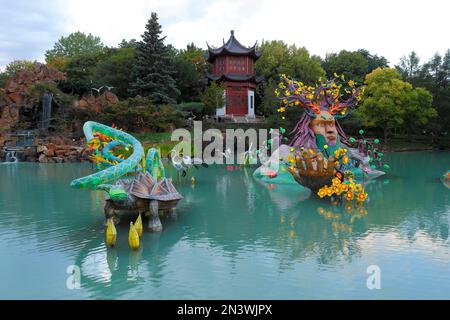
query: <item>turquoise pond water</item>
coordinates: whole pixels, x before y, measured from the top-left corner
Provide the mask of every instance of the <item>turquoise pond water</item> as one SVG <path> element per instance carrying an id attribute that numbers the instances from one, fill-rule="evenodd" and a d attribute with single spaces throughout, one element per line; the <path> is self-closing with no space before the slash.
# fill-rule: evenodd
<path id="1" fill-rule="evenodd" d="M 103 192 L 69 189 L 69 181 L 93 172 L 90 164 L 0 164 L 0 298 L 51 299 L 204 299 L 373 299 L 450 298 L 450 191 L 438 179 L 450 167 L 450 152 L 386 154 L 386 160 L 392 166 L 388 176 L 378 179 L 367 187 L 370 199 L 363 210 L 346 213 L 344 206 L 334 207 L 328 201 L 302 194 L 296 186 L 266 185 L 252 178 L 251 173 L 254 169 L 228 171 L 222 165 L 194 171 L 196 183 L 193 188 L 189 182 L 178 188 L 185 198 L 177 205 L 178 218 L 163 219 L 163 233 L 144 233 L 140 251 L 132 252 L 128 246 L 128 223 L 118 226 L 118 243 L 116 249 L 107 248 L 104 243 Z M 380 289 L 368 290 L 367 285 L 367 267 L 375 264 L 381 269 Z M 72 265 L 79 266 L 81 287 L 70 291 L 66 284 L 68 277 L 67 268 Z"/>

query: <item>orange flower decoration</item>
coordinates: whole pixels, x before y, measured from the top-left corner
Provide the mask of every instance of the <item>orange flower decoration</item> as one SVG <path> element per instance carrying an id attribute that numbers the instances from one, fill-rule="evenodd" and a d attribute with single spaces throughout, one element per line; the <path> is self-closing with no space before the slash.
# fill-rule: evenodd
<path id="1" fill-rule="evenodd" d="M 365 201 L 367 197 L 367 193 L 363 193 L 365 192 L 363 190 L 362 192 L 357 194 L 357 200 L 361 202 Z"/>
<path id="2" fill-rule="evenodd" d="M 354 193 L 352 191 L 348 191 L 347 193 L 346 191 L 345 198 L 347 201 L 350 201 L 354 199 Z"/>
<path id="3" fill-rule="evenodd" d="M 349 188 L 347 184 L 343 183 L 339 186 L 341 192 L 347 192 Z"/>
<path id="4" fill-rule="evenodd" d="M 326 189 L 326 194 L 329 196 L 333 195 L 334 191 L 333 188 L 330 187 Z"/>
<path id="5" fill-rule="evenodd" d="M 323 188 L 322 188 L 318 191 L 317 195 L 321 198 L 325 197 L 327 194 L 326 190 Z"/>
<path id="6" fill-rule="evenodd" d="M 338 178 L 333 178 L 332 181 L 333 186 L 339 186 L 341 184 L 341 180 Z"/>

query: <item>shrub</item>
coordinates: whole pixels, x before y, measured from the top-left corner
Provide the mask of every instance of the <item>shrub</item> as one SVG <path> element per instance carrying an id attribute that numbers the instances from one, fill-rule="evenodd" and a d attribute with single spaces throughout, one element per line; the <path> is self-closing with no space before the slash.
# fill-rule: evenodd
<path id="1" fill-rule="evenodd" d="M 143 98 L 131 98 L 112 104 L 106 105 L 99 114 L 89 114 L 92 118 L 89 120 L 95 120 L 109 125 L 113 124 L 128 131 L 137 132 L 157 132 L 169 130 L 170 128 L 179 127 L 184 125 L 184 119 L 182 113 L 169 105 L 163 105 L 155 106 L 149 99 Z"/>
<path id="2" fill-rule="evenodd" d="M 198 119 L 202 117 L 206 114 L 205 111 L 205 107 L 204 103 L 200 102 L 189 102 L 187 103 L 181 103 L 174 106 L 176 109 L 187 114 L 191 113 L 195 115 Z"/>

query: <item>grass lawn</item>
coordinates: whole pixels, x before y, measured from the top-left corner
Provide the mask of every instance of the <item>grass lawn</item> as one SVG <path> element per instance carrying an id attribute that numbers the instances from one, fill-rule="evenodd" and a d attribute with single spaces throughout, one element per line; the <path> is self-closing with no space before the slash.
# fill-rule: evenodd
<path id="1" fill-rule="evenodd" d="M 146 133 L 142 134 L 138 133 L 132 133 L 132 135 L 138 139 L 143 145 L 146 150 L 152 147 L 160 147 L 161 157 L 166 157 L 170 152 L 173 147 L 179 142 L 175 141 L 171 141 L 171 132 L 158 132 L 156 133 Z"/>

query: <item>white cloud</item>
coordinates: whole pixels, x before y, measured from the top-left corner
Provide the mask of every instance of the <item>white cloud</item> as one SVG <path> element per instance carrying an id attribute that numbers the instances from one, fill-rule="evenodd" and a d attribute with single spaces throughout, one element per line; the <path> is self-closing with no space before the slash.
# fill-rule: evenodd
<path id="1" fill-rule="evenodd" d="M 42 54 L 36 54 L 35 58 L 42 59 L 44 51 L 52 46 L 59 37 L 78 30 L 100 36 L 106 45 L 116 45 L 123 39 L 139 38 L 152 11 L 157 12 L 168 43 L 180 48 L 193 41 L 200 47 L 206 47 L 206 40 L 212 45 L 220 45 L 223 37 L 227 40 L 231 28 L 235 30 L 237 39 L 245 45 L 251 45 L 256 41 L 278 39 L 305 47 L 313 54 L 324 56 L 328 52 L 336 52 L 343 49 L 352 50 L 364 48 L 373 53 L 384 56 L 393 64 L 397 63 L 401 56 L 415 50 L 424 61 L 428 59 L 438 50 L 441 54 L 450 47 L 450 39 L 447 35 L 450 30 L 447 22 L 450 5 L 445 1 L 431 0 L 425 2 L 416 0 L 404 1 L 381 0 L 373 1 L 346 0 L 342 1 L 323 0 L 319 2 L 308 0 L 293 1 L 245 0 L 238 1 L 176 0 L 171 1 L 139 0 L 125 2 L 121 0 L 77 0 L 58 1 L 52 10 L 52 17 L 46 17 L 47 20 L 58 19 L 59 32 L 57 36 L 53 26 L 51 36 L 40 39 Z M 41 19 L 42 15 L 21 15 L 22 25 Z M 22 47 L 26 47 L 27 42 L 33 43 L 35 36 L 21 36 Z M 5 34 L 2 38 L 3 49 L 8 42 L 18 42 Z M 7 57 L 11 60 L 17 57 L 3 53 L 1 64 Z M 0 2 L 16 2 L 11 0 L 0 0 Z M 4 19 L 14 19 L 5 14 Z M 56 7 L 60 15 L 54 13 Z M 16 33 L 11 33 L 11 37 L 15 37 Z"/>

